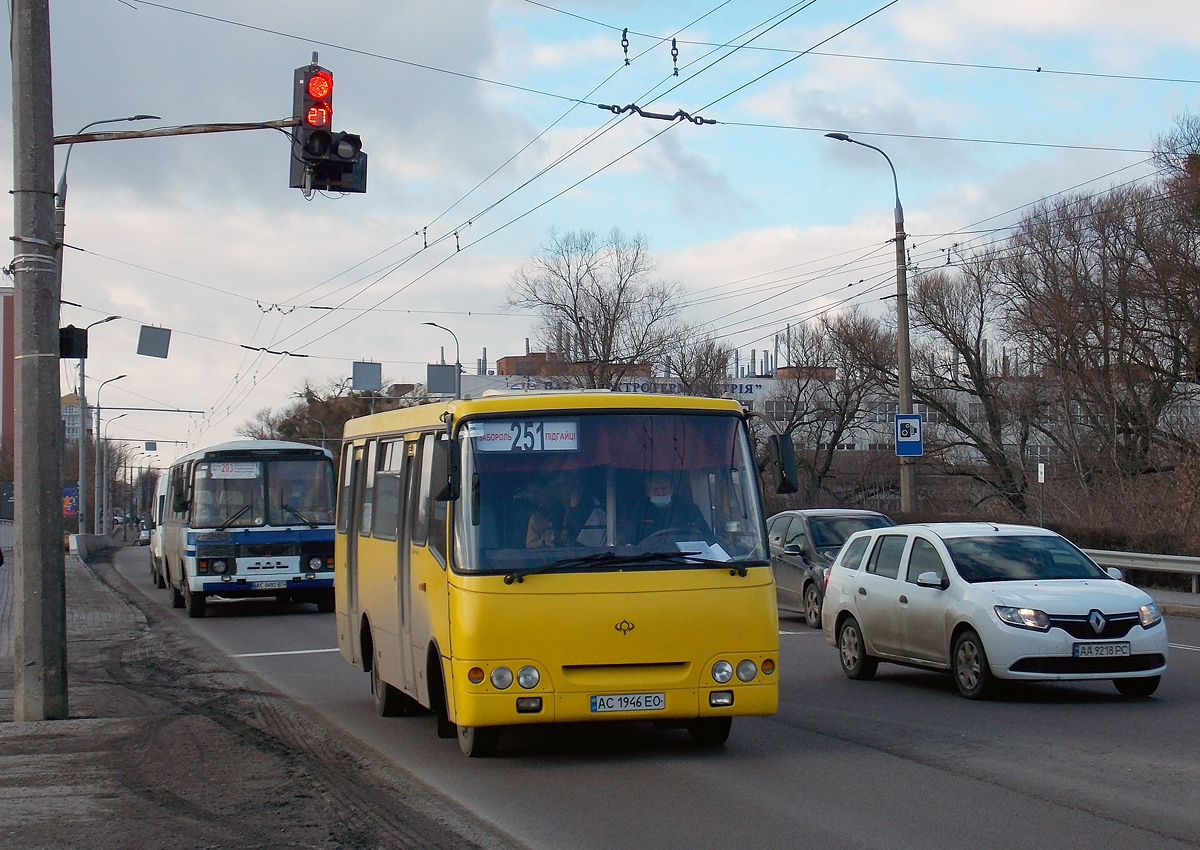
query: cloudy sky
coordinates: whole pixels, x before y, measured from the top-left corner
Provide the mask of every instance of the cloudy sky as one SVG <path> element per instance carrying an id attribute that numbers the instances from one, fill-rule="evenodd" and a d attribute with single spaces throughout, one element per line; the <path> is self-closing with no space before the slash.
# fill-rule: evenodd
<path id="1" fill-rule="evenodd" d="M 102 391 L 103 408 L 183 408 L 204 414 L 130 412 L 107 428 L 109 437 L 162 440 L 158 460 L 229 438 L 260 409 L 282 407 L 306 379 L 317 384 L 349 376 L 354 360 L 380 361 L 385 382 L 422 381 L 425 363 L 455 354 L 450 334 L 420 324 L 431 320 L 455 330 L 470 372 L 486 346 L 489 360 L 523 351 L 534 317 L 502 310 L 510 276 L 551 231 L 618 228 L 647 236 L 665 278 L 680 281 L 688 295 L 687 319 L 705 322 L 742 353 L 771 348 L 775 332 L 842 301 L 885 312 L 894 267 L 892 174 L 876 152 L 823 137 L 836 130 L 886 150 L 896 168 L 913 266 L 929 270 L 1002 236 L 1032 203 L 1061 192 L 1093 192 L 1152 176 L 1148 150 L 1200 96 L 1200 7 L 1192 0 L 1011 0 L 1002 4 L 963 0 L 657 0 L 343 0 L 51 0 L 55 133 L 68 134 L 93 121 L 142 113 L 162 116 L 137 127 L 274 120 L 290 116 L 292 72 L 315 52 L 335 77 L 334 126 L 360 135 L 370 158 L 367 194 L 305 198 L 288 184 L 289 140 L 273 130 L 75 145 L 70 161 L 63 299 L 62 323 L 81 326 L 115 314 L 124 318 L 93 329 L 87 371 L 90 401 L 100 381 L 125 373 Z M 173 329 L 167 361 L 135 355 L 142 324 Z M 597 103 L 703 116 L 716 124 L 670 123 L 602 110 Z M 63 367 L 63 393 L 76 388 L 74 360 Z"/>

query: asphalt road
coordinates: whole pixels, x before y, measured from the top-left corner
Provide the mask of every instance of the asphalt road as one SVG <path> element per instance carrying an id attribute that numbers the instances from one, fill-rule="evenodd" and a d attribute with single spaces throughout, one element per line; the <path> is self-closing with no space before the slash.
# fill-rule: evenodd
<path id="1" fill-rule="evenodd" d="M 720 751 L 697 751 L 683 734 L 631 724 L 524 730 L 504 735 L 497 759 L 466 760 L 453 740 L 439 740 L 431 717 L 384 719 L 374 715 L 367 677 L 337 655 L 333 616 L 315 613 L 315 607 L 242 601 L 210 604 L 208 617 L 187 624 L 250 670 L 533 849 L 681 847 L 732 848 L 1006 848 L 1031 845 L 1086 849 L 1200 847 L 1200 756 L 1196 742 L 1195 706 L 1200 702 L 1200 619 L 1167 618 L 1173 653 L 1162 685 L 1152 700 L 1126 701 L 1107 683 L 1019 686 L 994 702 L 963 701 L 948 677 L 884 665 L 874 682 L 850 682 L 840 672 L 835 650 L 799 620 L 782 621 L 780 711 L 774 717 L 737 719 L 728 745 Z M 174 617 L 166 592 L 152 588 L 145 548 L 119 551 L 115 563 L 134 585 Z"/>

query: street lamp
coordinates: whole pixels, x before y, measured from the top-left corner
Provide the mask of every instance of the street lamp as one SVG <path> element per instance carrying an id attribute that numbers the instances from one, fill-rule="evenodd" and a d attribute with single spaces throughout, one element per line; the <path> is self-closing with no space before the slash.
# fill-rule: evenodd
<path id="1" fill-rule="evenodd" d="M 90 419 L 87 408 L 85 390 L 85 357 L 80 356 L 79 361 L 79 388 L 80 420 L 81 431 L 79 449 L 78 492 L 79 532 L 86 533 L 87 502 L 86 494 L 87 446 L 87 425 Z M 122 318 L 120 316 L 112 315 L 87 325 L 84 329 L 84 339 L 92 327 Z"/>
<path id="2" fill-rule="evenodd" d="M 884 157 L 892 172 L 895 194 L 897 347 L 898 387 L 898 414 L 912 414 L 911 371 L 908 302 L 906 275 L 905 240 L 903 210 L 899 196 L 897 176 L 893 163 L 882 149 L 854 139 L 843 133 L 826 133 L 826 137 L 872 149 Z M 910 513 L 914 510 L 915 470 L 910 457 L 900 456 L 900 488 L 901 512 Z"/>
<path id="3" fill-rule="evenodd" d="M 319 425 L 322 434 L 321 443 L 322 450 L 327 448 L 327 433 L 325 424 L 320 420 L 306 415 L 303 420 L 306 421 L 313 422 Z"/>
<path id="4" fill-rule="evenodd" d="M 95 417 L 96 421 L 95 433 L 97 440 L 97 461 L 95 465 L 94 488 L 96 517 L 93 527 L 93 533 L 100 534 L 101 530 L 102 501 L 101 478 L 102 471 L 100 462 L 103 457 L 101 450 L 101 417 L 100 394 L 104 386 L 109 383 L 128 377 L 123 374 L 103 381 L 98 387 L 96 397 Z"/>
<path id="5" fill-rule="evenodd" d="M 455 363 L 455 400 L 461 399 L 461 368 L 459 342 L 455 333 L 448 328 L 434 322 L 424 322 L 421 324 L 441 329 L 450 333 L 454 339 L 456 348 Z"/>
<path id="6" fill-rule="evenodd" d="M 122 412 L 105 423 L 101 455 L 103 462 L 103 480 L 104 484 L 103 493 L 104 498 L 102 516 L 102 528 L 99 533 L 108 535 L 111 522 L 111 491 L 109 479 L 108 461 L 109 451 L 106 433 L 111 423 L 128 415 Z"/>

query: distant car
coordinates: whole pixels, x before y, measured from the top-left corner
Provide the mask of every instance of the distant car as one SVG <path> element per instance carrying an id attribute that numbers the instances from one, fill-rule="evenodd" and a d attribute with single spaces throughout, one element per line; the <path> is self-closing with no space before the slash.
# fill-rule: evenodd
<path id="1" fill-rule="evenodd" d="M 150 544 L 151 538 L 151 530 L 143 523 L 139 529 L 137 541 L 137 545 L 142 546 L 146 546 Z"/>
<path id="2" fill-rule="evenodd" d="M 850 679 L 871 679 L 880 661 L 950 671 L 961 695 L 973 699 L 987 696 L 999 680 L 1112 680 L 1118 691 L 1127 697 L 1148 697 L 1157 689 L 1168 659 L 1167 629 L 1153 598 L 1097 565 L 1064 537 L 1039 527 L 977 523 L 931 523 L 859 532 L 846 542 L 829 575 L 822 618 L 824 637 L 838 649 L 843 670 Z"/>
<path id="3" fill-rule="evenodd" d="M 842 509 L 804 509 L 784 511 L 773 516 L 767 521 L 771 560 L 776 582 L 777 600 L 780 608 L 804 614 L 807 625 L 811 628 L 820 628 L 825 575 L 845 540 L 859 530 L 891 526 L 891 520 L 883 514 L 866 510 Z"/>

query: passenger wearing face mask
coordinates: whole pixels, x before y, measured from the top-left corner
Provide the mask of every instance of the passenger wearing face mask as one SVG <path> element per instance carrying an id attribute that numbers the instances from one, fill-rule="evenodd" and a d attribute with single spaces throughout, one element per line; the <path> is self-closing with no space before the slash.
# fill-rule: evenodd
<path id="1" fill-rule="evenodd" d="M 641 542 L 651 535 L 670 529 L 679 531 L 678 539 L 689 539 L 685 531 L 694 530 L 703 536 L 708 534 L 708 525 L 694 502 L 676 493 L 671 477 L 664 473 L 653 473 L 647 484 L 647 501 L 637 521 L 637 526 L 630 539 Z"/>

